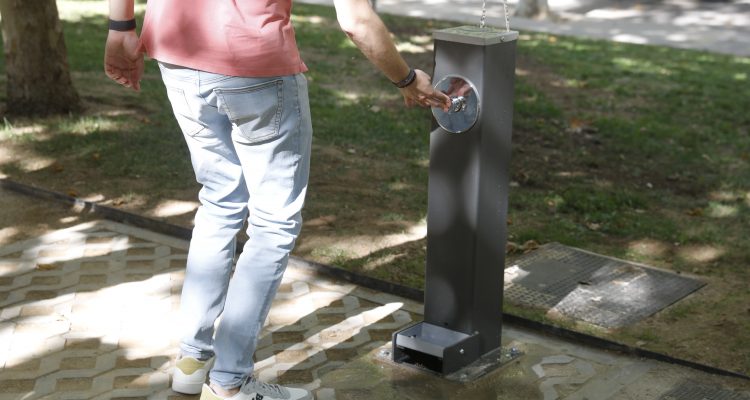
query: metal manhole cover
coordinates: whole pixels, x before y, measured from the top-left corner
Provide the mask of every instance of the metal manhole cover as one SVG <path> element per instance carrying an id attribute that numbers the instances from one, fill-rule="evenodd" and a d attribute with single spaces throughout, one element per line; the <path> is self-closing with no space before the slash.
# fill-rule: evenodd
<path id="1" fill-rule="evenodd" d="M 703 282 L 673 273 L 638 264 L 596 254 L 552 242 L 519 259 L 505 270 L 505 297 L 512 303 L 524 306 L 551 309 L 569 317 L 607 328 L 616 328 L 634 323 L 670 305 L 703 286 Z"/>

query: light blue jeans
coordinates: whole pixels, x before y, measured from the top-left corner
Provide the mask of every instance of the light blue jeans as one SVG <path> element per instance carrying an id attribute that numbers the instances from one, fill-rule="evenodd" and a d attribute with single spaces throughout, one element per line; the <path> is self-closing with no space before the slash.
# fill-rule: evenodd
<path id="1" fill-rule="evenodd" d="M 199 193 L 200 206 L 196 215 L 181 300 L 181 315 L 186 331 L 181 343 L 182 355 L 205 359 L 215 355 L 215 364 L 209 375 L 211 382 L 225 388 L 239 387 L 253 370 L 253 355 L 259 333 L 266 318 L 301 226 L 301 213 L 308 182 L 312 132 L 306 79 L 302 74 L 268 78 L 233 77 L 160 63 L 161 72 L 173 110 L 188 146 L 197 181 L 203 186 Z M 237 235 L 246 220 L 249 237 L 232 273 Z M 220 315 L 220 323 L 213 329 Z"/>

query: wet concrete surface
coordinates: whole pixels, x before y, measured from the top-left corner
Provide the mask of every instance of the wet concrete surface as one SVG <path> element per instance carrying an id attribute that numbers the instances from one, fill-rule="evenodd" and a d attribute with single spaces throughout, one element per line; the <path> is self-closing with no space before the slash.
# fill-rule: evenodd
<path id="1" fill-rule="evenodd" d="M 670 399 L 666 395 L 690 381 L 730 398 L 749 399 L 748 382 L 733 378 L 720 377 L 687 368 L 645 359 L 639 359 L 620 354 L 602 351 L 511 326 L 504 326 L 503 347 L 519 349 L 522 355 L 485 376 L 468 383 L 449 381 L 437 375 L 403 364 L 396 364 L 384 353 L 389 353 L 389 346 L 381 347 L 324 375 L 322 385 L 336 388 L 338 399 L 519 399 L 590 399 Z M 680 397 L 681 400 L 703 400 L 705 397 Z"/>

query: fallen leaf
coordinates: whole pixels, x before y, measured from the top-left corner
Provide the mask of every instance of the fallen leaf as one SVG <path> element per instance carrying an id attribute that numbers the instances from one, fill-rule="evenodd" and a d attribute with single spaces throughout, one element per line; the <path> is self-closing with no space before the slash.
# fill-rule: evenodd
<path id="1" fill-rule="evenodd" d="M 588 121 L 581 119 L 573 117 L 568 121 L 568 125 L 567 132 L 570 133 L 580 134 L 583 133 L 593 133 L 597 132 L 597 128 L 591 125 Z"/>
<path id="2" fill-rule="evenodd" d="M 519 252 L 519 246 L 517 243 L 510 241 L 509 240 L 506 244 L 506 254 L 514 254 L 518 252 Z"/>
<path id="3" fill-rule="evenodd" d="M 587 228 L 593 231 L 597 231 L 601 228 L 601 224 L 598 223 L 588 222 L 585 224 Z"/>
<path id="4" fill-rule="evenodd" d="M 78 195 L 77 191 L 73 190 L 74 189 L 70 189 L 67 191 L 67 195 L 73 197 L 78 197 Z"/>
<path id="5" fill-rule="evenodd" d="M 540 246 L 538 242 L 534 240 L 527 240 L 521 247 L 522 251 L 523 250 L 524 254 L 530 252 L 539 248 Z"/>

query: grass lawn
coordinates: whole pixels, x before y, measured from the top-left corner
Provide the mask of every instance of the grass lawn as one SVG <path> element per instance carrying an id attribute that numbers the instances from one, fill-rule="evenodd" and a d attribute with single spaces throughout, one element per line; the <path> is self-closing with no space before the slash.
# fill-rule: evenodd
<path id="1" fill-rule="evenodd" d="M 750 374 L 750 96 L 746 93 L 750 78 L 750 59 L 658 47 L 623 44 L 522 32 L 518 45 L 509 229 L 512 257 L 535 244 L 557 242 L 697 276 L 709 285 L 650 319 L 620 330 L 607 331 L 546 315 L 545 311 L 506 306 L 510 312 L 581 330 L 629 344 Z M 295 255 L 415 287 L 422 286 L 424 262 L 429 110 L 404 108 L 398 91 L 366 61 L 338 28 L 332 8 L 297 4 L 294 21 L 303 57 L 309 67 L 310 93 L 315 134 L 310 187 L 304 216 L 306 221 Z M 83 115 L 33 119 L 4 118 L 0 131 L 0 175 L 186 226 L 191 224 L 197 190 L 186 149 L 173 118 L 154 61 L 148 62 L 141 93 L 128 92 L 108 80 L 102 72 L 106 3 L 59 0 L 74 81 L 88 108 Z M 454 25 L 443 22 L 383 16 L 409 63 L 429 71 L 432 64 L 431 30 Z"/>

